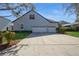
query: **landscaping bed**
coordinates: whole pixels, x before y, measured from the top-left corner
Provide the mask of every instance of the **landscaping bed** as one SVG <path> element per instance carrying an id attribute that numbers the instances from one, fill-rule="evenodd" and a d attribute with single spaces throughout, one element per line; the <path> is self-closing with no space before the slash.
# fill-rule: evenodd
<path id="1" fill-rule="evenodd" d="M 1 51 L 12 46 L 17 44 L 18 43 L 23 39 L 27 37 L 31 32 L 25 32 L 27 31 L 23 32 L 22 31 L 20 32 L 7 32 L 7 34 L 5 35 L 1 35 L 6 33 L 4 32 L 1 33 L 3 34 L 0 34 L 1 39 L 0 40 L 0 51 Z"/>

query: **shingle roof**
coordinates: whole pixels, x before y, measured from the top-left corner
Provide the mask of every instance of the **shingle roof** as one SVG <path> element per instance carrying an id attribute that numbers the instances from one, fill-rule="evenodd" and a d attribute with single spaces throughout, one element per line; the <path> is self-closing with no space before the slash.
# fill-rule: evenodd
<path id="1" fill-rule="evenodd" d="M 42 17 L 46 20 L 51 23 L 58 23 L 58 22 L 51 20 L 48 19 L 41 15 L 35 11 L 33 10 L 31 10 L 29 11 L 15 20 L 12 22 L 14 22 L 22 17 L 26 14 L 27 14 L 32 11 L 36 13 Z"/>

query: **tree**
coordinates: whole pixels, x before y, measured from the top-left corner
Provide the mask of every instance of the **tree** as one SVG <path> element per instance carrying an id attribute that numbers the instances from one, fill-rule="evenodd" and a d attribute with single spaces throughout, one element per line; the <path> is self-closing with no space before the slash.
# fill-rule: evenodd
<path id="1" fill-rule="evenodd" d="M 72 3 L 68 5 L 65 9 L 66 12 L 70 12 L 71 14 L 74 13 L 75 13 L 76 17 L 76 21 L 75 22 L 72 26 L 72 28 L 78 31 L 79 31 L 79 3 Z"/>
<path id="2" fill-rule="evenodd" d="M 22 15 L 22 13 L 25 9 L 27 11 L 29 9 L 35 9 L 34 5 L 30 3 L 0 3 L 0 12 L 1 10 L 6 11 L 7 10 L 11 12 L 12 14 L 13 15 L 2 16 L 5 17 L 9 17 L 14 16 L 18 17 L 18 16 Z"/>
<path id="3" fill-rule="evenodd" d="M 68 4 L 68 5 L 66 4 L 63 5 L 66 6 L 65 8 L 65 11 L 66 13 L 71 13 L 72 14 L 72 13 L 75 13 L 76 14 L 76 21 L 74 21 L 79 23 L 79 3 L 71 3 L 71 4 Z M 66 5 L 67 5 L 67 6 Z"/>

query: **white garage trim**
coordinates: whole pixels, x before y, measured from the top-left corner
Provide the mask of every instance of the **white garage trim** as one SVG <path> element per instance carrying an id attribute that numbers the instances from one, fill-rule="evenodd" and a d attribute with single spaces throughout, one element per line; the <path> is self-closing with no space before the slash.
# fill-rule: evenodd
<path id="1" fill-rule="evenodd" d="M 43 27 L 39 26 L 41 27 L 34 27 L 32 28 L 32 32 L 49 32 L 56 33 L 56 27 Z"/>

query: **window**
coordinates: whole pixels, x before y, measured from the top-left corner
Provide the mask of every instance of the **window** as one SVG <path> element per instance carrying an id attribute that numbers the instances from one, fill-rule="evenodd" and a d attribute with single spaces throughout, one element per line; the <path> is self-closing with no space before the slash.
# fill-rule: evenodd
<path id="1" fill-rule="evenodd" d="M 21 24 L 21 29 L 23 29 L 23 24 Z"/>
<path id="2" fill-rule="evenodd" d="M 29 19 L 35 19 L 35 15 L 34 14 L 30 14 L 32 15 L 29 15 Z"/>

